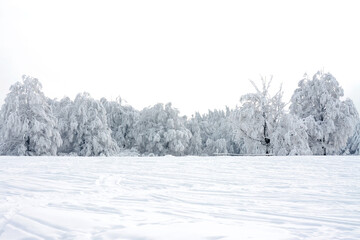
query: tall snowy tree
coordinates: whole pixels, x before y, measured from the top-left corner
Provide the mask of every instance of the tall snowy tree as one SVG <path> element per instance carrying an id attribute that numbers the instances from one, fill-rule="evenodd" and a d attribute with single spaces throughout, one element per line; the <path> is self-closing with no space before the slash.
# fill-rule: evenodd
<path id="1" fill-rule="evenodd" d="M 355 125 L 358 120 L 358 114 L 353 102 L 349 99 L 343 101 L 340 99 L 344 96 L 344 92 L 335 78 L 329 73 L 325 73 L 318 71 L 311 80 L 307 75 L 299 82 L 298 87 L 295 91 L 291 99 L 291 104 L 290 109 L 291 113 L 303 119 L 308 129 L 307 131 L 309 138 L 309 145 L 313 153 L 317 155 L 338 154 L 340 150 L 344 148 L 348 139 L 353 132 Z"/>
<path id="2" fill-rule="evenodd" d="M 272 146 L 272 134 L 278 123 L 279 119 L 284 112 L 284 107 L 285 105 L 282 100 L 282 92 L 281 88 L 274 96 L 270 96 L 269 90 L 272 78 L 268 81 L 264 78 L 262 78 L 262 89 L 259 89 L 256 84 L 252 81 L 251 82 L 257 92 L 251 93 L 242 96 L 240 100 L 241 105 L 234 113 L 232 119 L 236 129 L 238 138 L 244 140 L 245 147 L 248 154 L 270 154 Z"/>
<path id="3" fill-rule="evenodd" d="M 4 155 L 56 155 L 58 147 L 61 145 L 62 141 L 57 127 L 57 123 L 45 96 L 41 90 L 42 86 L 38 79 L 23 75 L 23 82 L 18 82 L 10 87 L 10 92 L 7 96 L 1 110 L 1 119 L 2 127 L 0 131 L 1 138 L 0 143 L 0 153 Z"/>
<path id="4" fill-rule="evenodd" d="M 144 153 L 152 153 L 156 155 L 164 155 L 168 154 L 175 155 L 184 155 L 189 143 L 191 136 L 191 132 L 187 129 L 185 124 L 186 120 L 185 118 L 179 116 L 179 111 L 173 108 L 169 102 L 164 108 L 164 104 L 157 104 L 150 108 L 146 108 L 141 111 L 139 119 L 136 125 L 136 141 L 139 152 Z"/>
<path id="5" fill-rule="evenodd" d="M 106 110 L 100 102 L 94 99 L 87 93 L 78 94 L 74 101 L 73 106 L 70 111 L 68 117 L 68 123 L 70 127 L 67 134 L 72 140 L 69 144 L 71 150 L 80 156 L 86 156 L 113 155 L 119 153 L 119 148 L 111 136 L 111 131 L 107 123 Z"/>

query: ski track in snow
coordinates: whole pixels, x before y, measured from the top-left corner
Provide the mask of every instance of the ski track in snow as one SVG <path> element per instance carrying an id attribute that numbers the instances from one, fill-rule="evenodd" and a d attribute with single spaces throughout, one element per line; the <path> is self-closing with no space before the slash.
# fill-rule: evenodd
<path id="1" fill-rule="evenodd" d="M 52 157 L 0 157 L 0 240 L 17 239 L 132 239 L 137 240 L 166 239 L 202 239 L 206 240 L 229 239 L 327 239 L 360 239 L 360 157 L 348 156 L 324 157 L 167 157 L 138 158 L 134 157 L 108 158 Z"/>

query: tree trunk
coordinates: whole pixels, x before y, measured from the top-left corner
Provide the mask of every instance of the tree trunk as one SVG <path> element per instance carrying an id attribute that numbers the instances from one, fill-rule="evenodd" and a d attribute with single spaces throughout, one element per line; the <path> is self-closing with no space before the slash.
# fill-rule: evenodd
<path id="1" fill-rule="evenodd" d="M 266 154 L 270 154 L 270 139 L 266 137 L 265 138 L 265 142 L 266 150 Z"/>
<path id="2" fill-rule="evenodd" d="M 264 141 L 266 149 L 266 154 L 269 154 L 270 152 L 270 139 L 268 137 L 268 130 L 267 125 L 265 112 L 263 112 L 264 122 Z"/>
<path id="3" fill-rule="evenodd" d="M 29 154 L 30 152 L 30 136 L 28 136 L 25 142 L 26 150 L 26 155 L 31 155 Z"/>

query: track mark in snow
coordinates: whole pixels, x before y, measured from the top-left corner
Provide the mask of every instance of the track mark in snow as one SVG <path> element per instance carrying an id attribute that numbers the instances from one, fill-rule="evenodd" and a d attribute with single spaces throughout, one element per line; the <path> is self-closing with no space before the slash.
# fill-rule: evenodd
<path id="1" fill-rule="evenodd" d="M 38 239 L 46 239 L 48 240 L 55 239 L 50 237 L 45 235 L 45 236 L 38 233 L 36 227 L 33 228 L 33 226 L 27 226 L 22 224 L 18 222 L 15 222 L 11 220 L 6 226 L 17 230 L 21 232 L 25 235 L 35 236 Z M 22 238 L 23 240 L 23 237 Z"/>
<path id="2" fill-rule="evenodd" d="M 21 214 L 17 214 L 20 216 L 24 218 L 34 222 L 35 223 L 40 225 L 44 225 L 45 227 L 50 228 L 61 231 L 66 232 L 70 231 L 68 230 L 70 229 L 65 228 L 60 225 L 58 225 L 52 224 L 47 221 L 39 219 L 38 218 L 25 215 Z"/>

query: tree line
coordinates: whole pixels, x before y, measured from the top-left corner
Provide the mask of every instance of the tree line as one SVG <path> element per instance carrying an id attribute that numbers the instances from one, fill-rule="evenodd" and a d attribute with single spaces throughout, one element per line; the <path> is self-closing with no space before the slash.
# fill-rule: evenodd
<path id="1" fill-rule="evenodd" d="M 177 156 L 190 155 L 215 155 L 219 154 L 248 155 L 254 154 L 265 155 L 315 155 L 360 154 L 360 128 L 358 112 L 350 99 L 342 100 L 344 93 L 338 82 L 332 74 L 319 71 L 312 77 L 305 75 L 294 92 L 288 107 L 283 100 L 283 92 L 281 88 L 274 94 L 270 94 L 271 79 L 262 78 L 260 86 L 251 81 L 255 91 L 241 96 L 239 105 L 233 109 L 209 111 L 205 114 L 196 113 L 190 118 L 179 115 L 179 111 L 169 103 L 164 105 L 160 103 L 140 111 L 123 102 L 120 98 L 112 102 L 104 98 L 96 100 L 87 93 L 78 94 L 74 100 L 67 97 L 60 100 L 47 98 L 42 91 L 42 86 L 38 79 L 24 75 L 22 81 L 11 86 L 0 112 L 0 155 L 36 156 L 41 155 L 113 156 L 125 154 L 140 155 L 173 155 Z"/>

